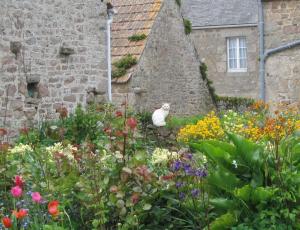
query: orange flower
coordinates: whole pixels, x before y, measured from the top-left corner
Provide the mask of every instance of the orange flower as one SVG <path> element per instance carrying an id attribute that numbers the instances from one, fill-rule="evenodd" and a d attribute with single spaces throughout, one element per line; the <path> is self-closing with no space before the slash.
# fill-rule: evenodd
<path id="1" fill-rule="evenodd" d="M 5 228 L 11 228 L 12 226 L 12 222 L 10 218 L 8 217 L 3 217 L 2 220 L 2 222 Z"/>
<path id="2" fill-rule="evenodd" d="M 59 202 L 56 200 L 49 202 L 48 207 L 48 211 L 53 217 L 57 217 L 55 216 L 59 215 L 59 208 L 58 210 Z"/>
<path id="3" fill-rule="evenodd" d="M 28 212 L 28 211 L 24 209 L 20 209 L 19 211 L 14 210 L 13 213 L 14 216 L 18 219 L 22 219 L 27 216 Z"/>

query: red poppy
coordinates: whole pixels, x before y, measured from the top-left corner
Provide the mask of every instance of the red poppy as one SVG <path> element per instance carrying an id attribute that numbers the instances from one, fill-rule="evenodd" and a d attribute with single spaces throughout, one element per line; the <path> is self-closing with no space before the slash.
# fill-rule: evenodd
<path id="1" fill-rule="evenodd" d="M 138 203 L 139 201 L 140 195 L 137 193 L 133 193 L 133 195 L 131 197 L 131 201 L 134 205 Z"/>
<path id="2" fill-rule="evenodd" d="M 7 135 L 7 130 L 3 128 L 0 128 L 0 136 L 4 136 Z"/>
<path id="3" fill-rule="evenodd" d="M 22 188 L 24 184 L 24 180 L 23 180 L 22 176 L 16 175 L 18 176 L 15 176 L 14 180 L 15 186 L 18 186 Z"/>
<path id="4" fill-rule="evenodd" d="M 54 217 L 56 217 L 59 213 L 59 208 L 58 210 L 59 202 L 56 200 L 49 202 L 48 207 L 48 212 Z"/>
<path id="5" fill-rule="evenodd" d="M 136 128 L 137 124 L 137 123 L 136 119 L 131 117 L 132 118 L 128 118 L 127 121 L 127 125 L 131 128 L 129 129 L 133 129 L 132 130 Z"/>
<path id="6" fill-rule="evenodd" d="M 116 111 L 115 114 L 116 117 L 122 117 L 123 115 L 124 114 L 120 111 Z"/>
<path id="7" fill-rule="evenodd" d="M 22 219 L 27 216 L 28 212 L 28 211 L 24 209 L 20 209 L 19 211 L 14 210 L 13 213 L 14 216 L 18 219 Z"/>
<path id="8" fill-rule="evenodd" d="M 12 226 L 12 222 L 10 218 L 8 217 L 3 217 L 2 220 L 2 222 L 5 228 L 11 228 Z"/>

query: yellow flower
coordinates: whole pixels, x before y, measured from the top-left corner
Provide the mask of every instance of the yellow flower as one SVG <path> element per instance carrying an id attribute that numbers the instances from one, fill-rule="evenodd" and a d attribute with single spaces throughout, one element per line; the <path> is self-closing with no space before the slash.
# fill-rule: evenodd
<path id="1" fill-rule="evenodd" d="M 222 129 L 220 120 L 215 114 L 215 112 L 211 112 L 201 120 L 198 121 L 197 124 L 193 125 L 188 125 L 183 128 L 179 131 L 177 139 L 179 140 L 177 141 L 187 142 L 194 139 L 219 139 L 223 138 L 224 134 L 224 130 Z"/>

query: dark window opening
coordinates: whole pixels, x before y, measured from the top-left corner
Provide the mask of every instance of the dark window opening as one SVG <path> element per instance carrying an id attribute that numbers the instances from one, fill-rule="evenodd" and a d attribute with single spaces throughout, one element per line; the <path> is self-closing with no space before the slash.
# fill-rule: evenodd
<path id="1" fill-rule="evenodd" d="M 32 98 L 37 98 L 38 96 L 38 83 L 28 83 L 27 86 L 28 96 Z"/>

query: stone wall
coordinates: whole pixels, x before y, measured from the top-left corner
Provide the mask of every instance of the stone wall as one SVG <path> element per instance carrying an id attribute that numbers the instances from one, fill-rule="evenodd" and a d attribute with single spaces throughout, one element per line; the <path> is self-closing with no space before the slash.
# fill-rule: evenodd
<path id="1" fill-rule="evenodd" d="M 157 108 L 160 108 L 163 103 L 171 103 L 171 113 L 179 115 L 188 115 L 201 113 L 205 113 L 214 108 L 207 86 L 203 81 L 199 69 L 200 63 L 194 48 L 188 36 L 185 35 L 182 17 L 178 6 L 175 1 L 164 1 L 162 8 L 155 22 L 148 39 L 147 44 L 139 63 L 137 70 L 134 74 L 130 83 L 131 88 L 135 90 L 135 105 L 139 111 L 153 111 Z"/>
<path id="2" fill-rule="evenodd" d="M 208 68 L 208 78 L 213 81 L 213 86 L 216 90 L 216 93 L 221 96 L 246 97 L 257 98 L 259 94 L 258 87 L 258 66 L 259 68 L 258 60 L 259 54 L 258 35 L 258 31 L 257 27 L 243 27 L 239 28 L 218 28 L 196 29 L 192 31 L 192 37 L 197 50 L 199 54 L 207 66 Z M 233 37 L 235 36 L 245 36 L 247 41 L 247 47 L 248 71 L 238 73 L 228 72 L 227 67 L 227 37 Z"/>
<path id="3" fill-rule="evenodd" d="M 106 6 L 101 0 L 46 0 L 42 1 L 30 0 L 0 0 L 0 7 L 0 126 L 9 127 L 10 136 L 14 136 L 18 128 L 35 124 L 42 120 L 57 118 L 56 110 L 62 106 L 72 112 L 78 103 L 85 104 L 96 99 L 100 101 L 105 100 L 106 88 L 106 60 L 105 56 L 106 12 Z"/>
<path id="4" fill-rule="evenodd" d="M 276 101 L 289 103 L 300 102 L 300 47 L 295 47 L 295 48 L 275 54 L 269 57 L 266 62 L 266 75 L 267 97 L 268 101 Z M 300 40 L 300 0 L 289 0 L 287 1 L 264 1 L 265 25 L 265 35 L 266 49 L 276 48 L 277 47 L 286 44 L 291 41 Z"/>

